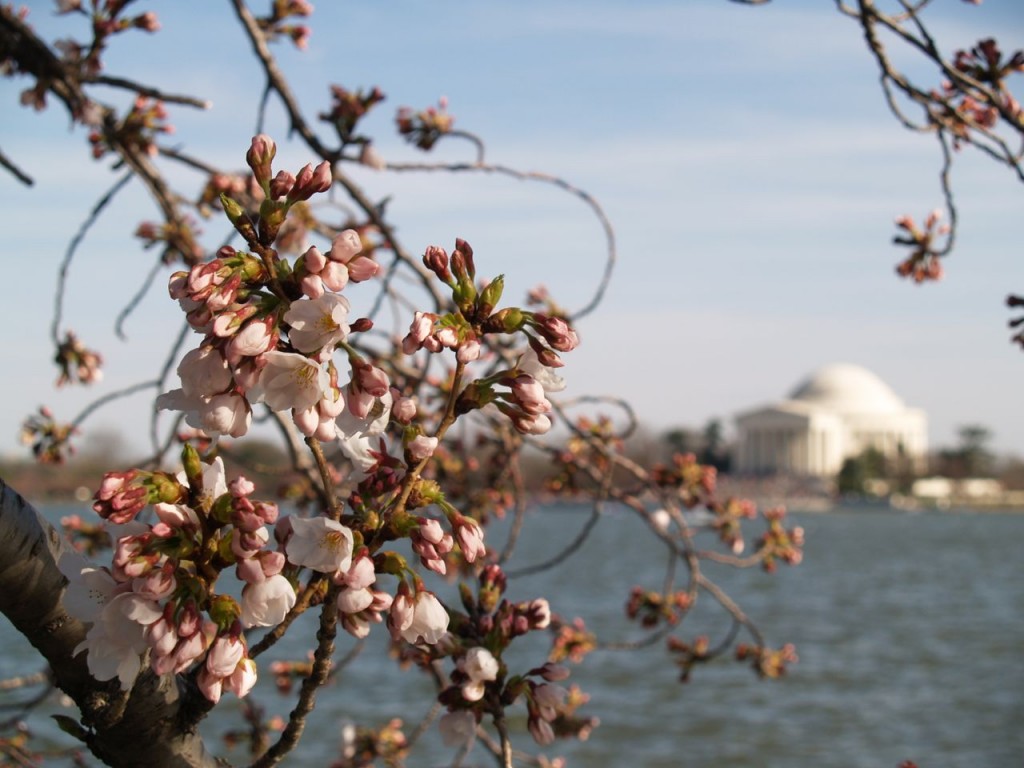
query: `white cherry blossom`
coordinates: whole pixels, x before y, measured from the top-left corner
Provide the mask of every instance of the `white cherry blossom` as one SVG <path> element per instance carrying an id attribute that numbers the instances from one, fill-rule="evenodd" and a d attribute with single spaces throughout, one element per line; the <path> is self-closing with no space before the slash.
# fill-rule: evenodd
<path id="1" fill-rule="evenodd" d="M 289 338 L 294 347 L 303 352 L 315 352 L 333 346 L 347 338 L 350 329 L 347 321 L 350 305 L 345 297 L 335 293 L 326 293 L 315 299 L 305 299 L 294 301 L 282 319 L 291 326 Z"/>
<path id="2" fill-rule="evenodd" d="M 232 376 L 226 359 L 217 348 L 209 345 L 203 345 L 188 352 L 182 359 L 177 369 L 184 393 L 190 396 L 211 396 L 225 391 L 231 384 Z"/>
<path id="3" fill-rule="evenodd" d="M 251 400 L 264 402 L 275 412 L 285 411 L 293 409 L 302 410 L 310 408 L 325 396 L 330 385 L 330 378 L 327 370 L 316 362 L 300 354 L 272 351 L 263 356 L 266 363 L 260 374 L 257 384 L 248 394 Z"/>
<path id="4" fill-rule="evenodd" d="M 295 565 L 304 566 L 320 572 L 333 574 L 339 571 L 347 571 L 351 567 L 353 547 L 353 536 L 350 529 L 338 522 L 324 517 L 306 519 L 292 516 L 291 521 L 292 534 L 286 545 L 286 553 L 288 561 Z"/>
<path id="5" fill-rule="evenodd" d="M 538 356 L 532 347 L 528 347 L 521 358 L 518 366 L 519 370 L 532 376 L 542 387 L 545 393 L 559 392 L 565 389 L 566 385 L 564 378 L 554 373 L 553 369 L 540 363 Z"/>
<path id="6" fill-rule="evenodd" d="M 296 595 L 292 586 L 284 576 L 277 574 L 261 582 L 246 585 L 242 591 L 240 619 L 244 627 L 263 626 L 273 626 L 279 624 L 295 604 Z"/>
<path id="7" fill-rule="evenodd" d="M 422 590 L 416 593 L 413 606 L 411 622 L 402 627 L 397 628 L 402 639 L 410 643 L 424 643 L 430 645 L 436 644 L 447 632 L 449 621 L 448 613 L 433 593 Z"/>

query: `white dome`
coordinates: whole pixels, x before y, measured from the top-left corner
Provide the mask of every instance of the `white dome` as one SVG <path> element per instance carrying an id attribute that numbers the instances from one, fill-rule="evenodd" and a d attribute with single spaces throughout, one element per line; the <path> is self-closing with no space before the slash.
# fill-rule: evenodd
<path id="1" fill-rule="evenodd" d="M 796 401 L 826 408 L 844 414 L 889 414 L 900 413 L 906 410 L 904 403 L 883 380 L 867 369 L 853 364 L 832 364 L 819 369 L 793 391 L 790 398 Z"/>

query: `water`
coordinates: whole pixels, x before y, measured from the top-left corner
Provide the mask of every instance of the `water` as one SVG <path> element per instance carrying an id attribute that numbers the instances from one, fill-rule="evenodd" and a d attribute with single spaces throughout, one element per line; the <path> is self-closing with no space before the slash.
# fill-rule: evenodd
<path id="1" fill-rule="evenodd" d="M 1024 515 L 957 513 L 898 514 L 862 510 L 792 517 L 807 530 L 808 544 L 803 565 L 768 576 L 756 571 L 709 570 L 758 622 L 771 645 L 795 642 L 800 660 L 781 681 L 759 681 L 747 666 L 728 659 L 695 670 L 692 682 L 683 685 L 661 644 L 641 653 L 597 651 L 573 671 L 573 679 L 593 698 L 582 711 L 602 718 L 588 742 L 556 742 L 546 754 L 568 756 L 570 766 L 719 767 L 895 768 L 902 760 L 913 760 L 922 768 L 1019 768 L 1024 762 L 1024 667 L 1020 655 L 1024 629 L 1024 583 L 1021 579 L 1020 541 L 1024 540 Z M 625 620 L 622 608 L 633 583 L 657 589 L 665 575 L 662 554 L 628 514 L 612 512 L 604 519 L 581 550 L 552 574 L 522 578 L 508 595 L 517 601 L 548 593 L 556 610 L 568 617 L 581 616 L 608 641 L 634 639 L 642 635 Z M 417 674 L 396 675 L 383 650 L 384 632 L 377 628 L 359 662 L 340 671 L 338 682 L 323 692 L 293 764 L 327 766 L 336 755 L 342 719 L 377 725 L 397 712 L 410 730 L 430 706 L 430 686 Z M 544 560 L 587 521 L 583 509 L 561 508 L 532 515 L 510 569 Z M 728 628 L 728 620 L 705 599 L 677 632 L 683 639 Z M 0 674 L 34 668 L 31 648 L 5 625 Z M 447 765 L 434 728 L 410 765 Z M 292 703 L 265 686 L 255 694 L 270 714 L 286 715 Z M 513 725 L 518 748 L 535 749 L 522 727 L 520 707 Z M 525 650 L 522 664 L 531 666 L 547 651 L 544 643 Z M 494 765 L 478 745 L 466 765 Z M 283 656 L 302 657 L 305 648 L 296 640 Z"/>

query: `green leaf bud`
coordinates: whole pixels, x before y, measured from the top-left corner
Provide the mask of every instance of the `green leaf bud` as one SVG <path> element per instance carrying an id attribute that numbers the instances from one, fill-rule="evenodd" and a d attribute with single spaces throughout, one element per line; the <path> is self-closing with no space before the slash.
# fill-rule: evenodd
<path id="1" fill-rule="evenodd" d="M 482 319 L 490 316 L 494 309 L 500 301 L 504 287 L 504 275 L 499 275 L 486 286 L 481 293 L 477 303 L 477 316 Z"/>

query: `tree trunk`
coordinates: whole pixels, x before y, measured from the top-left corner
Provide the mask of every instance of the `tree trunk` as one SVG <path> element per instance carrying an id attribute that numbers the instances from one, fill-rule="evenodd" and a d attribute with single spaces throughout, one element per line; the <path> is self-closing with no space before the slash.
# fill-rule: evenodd
<path id="1" fill-rule="evenodd" d="M 68 544 L 25 500 L 0 479 L 0 609 L 51 665 L 57 686 L 75 701 L 81 713 L 82 737 L 94 755 L 113 767 L 189 767 L 213 768 L 218 764 L 207 752 L 194 727 L 205 707 L 195 689 L 185 689 L 174 676 L 157 677 L 148 669 L 140 675 L 131 691 L 120 691 L 117 681 L 98 682 L 89 675 L 85 652 L 73 657 L 72 650 L 84 639 L 87 626 L 67 614 L 60 600 L 67 582 L 56 564 Z"/>

